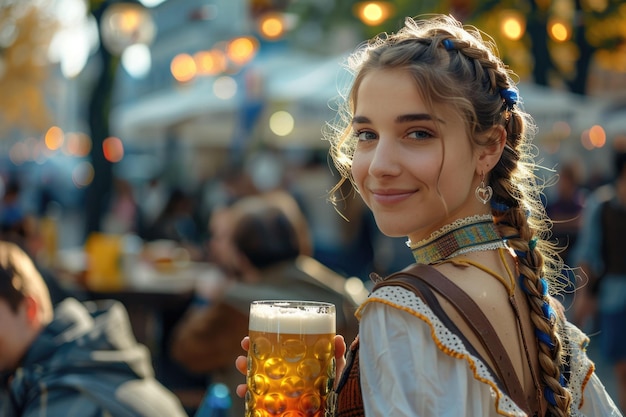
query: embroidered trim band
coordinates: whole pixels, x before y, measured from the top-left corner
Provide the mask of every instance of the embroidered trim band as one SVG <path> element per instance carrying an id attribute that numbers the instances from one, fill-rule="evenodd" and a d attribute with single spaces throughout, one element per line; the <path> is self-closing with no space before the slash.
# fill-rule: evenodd
<path id="1" fill-rule="evenodd" d="M 438 231 L 433 233 L 430 237 L 414 244 L 407 242 L 411 249 L 416 262 L 420 264 L 433 264 L 464 253 L 502 248 L 506 248 L 506 243 L 500 236 L 493 221 L 493 215 L 479 215 L 457 220 L 453 223 L 445 226 Z"/>

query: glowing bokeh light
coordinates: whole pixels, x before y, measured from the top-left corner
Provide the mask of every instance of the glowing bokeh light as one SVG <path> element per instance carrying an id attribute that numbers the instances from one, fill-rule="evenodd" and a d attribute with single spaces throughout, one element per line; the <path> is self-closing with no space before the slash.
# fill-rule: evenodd
<path id="1" fill-rule="evenodd" d="M 110 162 L 114 163 L 118 162 L 122 160 L 124 155 L 124 147 L 122 141 L 116 137 L 112 136 L 104 139 L 102 146 L 105 159 Z"/>
<path id="2" fill-rule="evenodd" d="M 289 112 L 285 111 L 277 111 L 270 116 L 269 122 L 269 126 L 271 131 L 278 136 L 287 136 L 293 131 L 295 124 L 293 116 Z"/>
<path id="3" fill-rule="evenodd" d="M 173 76 L 177 81 L 182 82 L 187 82 L 191 80 L 196 76 L 197 70 L 196 63 L 194 59 L 190 54 L 182 53 L 175 56 L 171 62 L 170 67 L 171 72 Z"/>
<path id="4" fill-rule="evenodd" d="M 216 79 L 213 85 L 213 92 L 218 98 L 226 100 L 231 98 L 235 96 L 237 92 L 237 82 L 231 77 L 227 76 L 223 76 Z"/>
<path id="5" fill-rule="evenodd" d="M 501 31 L 504 36 L 509 39 L 513 40 L 517 40 L 521 39 L 524 34 L 525 30 L 524 17 L 520 14 L 516 12 L 507 12 L 501 21 Z"/>
<path id="6" fill-rule="evenodd" d="M 121 58 L 121 62 L 123 67 L 132 78 L 139 79 L 143 78 L 149 73 L 152 64 L 150 51 L 148 46 L 144 44 L 136 44 L 130 46 L 123 51 Z"/>
<path id="7" fill-rule="evenodd" d="M 597 148 L 603 147 L 606 143 L 606 133 L 603 127 L 599 125 L 593 125 L 589 130 L 589 140 L 592 145 Z"/>
<path id="8" fill-rule="evenodd" d="M 558 121 L 553 124 L 553 125 L 552 129 L 554 133 L 558 138 L 563 139 L 568 138 L 572 131 L 570 124 L 564 121 Z"/>
<path id="9" fill-rule="evenodd" d="M 581 145 L 587 150 L 592 150 L 594 149 L 594 145 L 592 143 L 590 139 L 590 131 L 588 130 L 584 130 L 581 134 L 581 139 L 580 137 Z"/>
<path id="10" fill-rule="evenodd" d="M 65 136 L 63 131 L 60 127 L 56 126 L 52 126 L 47 131 L 44 136 L 44 142 L 46 147 L 50 150 L 57 150 L 63 145 L 64 141 L 64 136 Z"/>
<path id="11" fill-rule="evenodd" d="M 269 40 L 275 40 L 279 38 L 284 34 L 285 30 L 285 24 L 282 15 L 275 13 L 270 13 L 265 15 L 260 19 L 259 26 L 259 30 L 261 35 L 265 38 Z"/>
<path id="12" fill-rule="evenodd" d="M 558 42 L 564 42 L 568 40 L 571 35 L 571 31 L 567 24 L 557 19 L 553 19 L 548 25 L 548 29 L 549 27 L 548 33 L 552 39 Z"/>
<path id="13" fill-rule="evenodd" d="M 76 187 L 83 188 L 89 185 L 93 181 L 94 175 L 94 169 L 91 163 L 84 160 L 75 166 L 72 172 L 72 180 Z"/>
<path id="14" fill-rule="evenodd" d="M 67 153 L 76 157 L 83 157 L 87 156 L 90 152 L 92 147 L 92 142 L 90 137 L 84 133 L 76 132 L 71 132 L 66 135 L 66 143 Z"/>
<path id="15" fill-rule="evenodd" d="M 228 45 L 227 50 L 228 58 L 237 65 L 244 65 L 250 61 L 256 54 L 258 47 L 258 41 L 253 37 L 241 37 L 233 39 Z"/>
<path id="16" fill-rule="evenodd" d="M 29 159 L 29 154 L 28 149 L 25 143 L 21 142 L 16 142 L 11 148 L 9 152 L 9 158 L 14 165 L 20 165 Z"/>
<path id="17" fill-rule="evenodd" d="M 209 51 L 200 51 L 194 54 L 194 58 L 198 74 L 205 75 L 213 75 L 218 74 L 226 70 L 227 66 L 227 60 L 223 52 L 217 49 Z"/>
<path id="18" fill-rule="evenodd" d="M 371 26 L 375 26 L 382 23 L 393 13 L 393 9 L 391 3 L 380 1 L 370 1 L 356 4 L 353 9 L 354 14 L 365 24 Z"/>

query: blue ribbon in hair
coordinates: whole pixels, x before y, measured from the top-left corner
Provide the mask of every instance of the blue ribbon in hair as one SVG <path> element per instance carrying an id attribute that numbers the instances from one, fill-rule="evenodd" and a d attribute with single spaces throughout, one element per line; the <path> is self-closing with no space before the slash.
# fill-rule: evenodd
<path id="1" fill-rule="evenodd" d="M 547 296 L 548 294 L 548 285 L 549 285 L 546 279 L 544 278 L 540 278 L 541 286 L 541 292 L 543 296 Z"/>
<path id="2" fill-rule="evenodd" d="M 544 386 L 544 395 L 546 399 L 552 406 L 556 406 L 556 401 L 554 392 L 550 388 L 546 386 L 545 388 Z"/>
<path id="3" fill-rule="evenodd" d="M 503 203 L 498 202 L 493 199 L 492 199 L 490 204 L 492 209 L 496 211 L 503 212 L 505 212 L 509 210 L 510 208 L 509 206 Z"/>
<path id="4" fill-rule="evenodd" d="M 536 328 L 535 329 L 535 335 L 539 341 L 546 345 L 552 350 L 553 350 L 555 346 L 552 341 L 550 335 Z"/>
<path id="5" fill-rule="evenodd" d="M 515 105 L 517 104 L 519 97 L 519 95 L 517 89 L 510 87 L 511 88 L 502 89 L 500 90 L 500 94 L 501 98 L 505 101 L 508 110 L 512 110 Z"/>
<path id="6" fill-rule="evenodd" d="M 556 314 L 554 310 L 551 305 L 547 302 L 544 302 L 542 306 L 542 310 L 545 317 L 551 322 L 556 319 Z"/>

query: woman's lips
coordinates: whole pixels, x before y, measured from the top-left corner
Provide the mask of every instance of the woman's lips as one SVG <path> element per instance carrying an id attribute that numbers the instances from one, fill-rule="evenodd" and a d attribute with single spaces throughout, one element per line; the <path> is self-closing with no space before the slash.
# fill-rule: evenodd
<path id="1" fill-rule="evenodd" d="M 400 202 L 407 199 L 412 196 L 415 192 L 415 190 L 392 190 L 371 190 L 372 196 L 377 203 L 386 205 L 393 204 Z"/>

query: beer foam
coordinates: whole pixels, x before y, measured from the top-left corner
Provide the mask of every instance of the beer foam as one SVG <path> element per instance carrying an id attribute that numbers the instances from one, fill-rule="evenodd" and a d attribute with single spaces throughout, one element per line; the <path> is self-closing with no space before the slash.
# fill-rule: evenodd
<path id="1" fill-rule="evenodd" d="M 255 304 L 251 306 L 249 322 L 249 330 L 263 332 L 287 334 L 324 334 L 336 332 L 336 323 L 335 314 L 330 314 L 329 312 L 321 313 L 316 312 L 317 307 L 298 308 L 290 307 L 287 302 L 283 305 L 279 304 Z"/>

